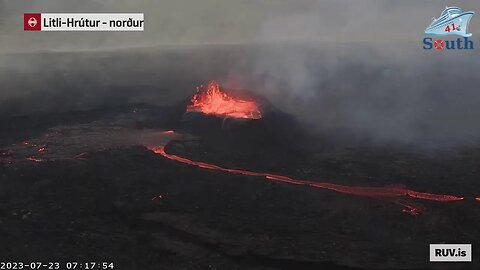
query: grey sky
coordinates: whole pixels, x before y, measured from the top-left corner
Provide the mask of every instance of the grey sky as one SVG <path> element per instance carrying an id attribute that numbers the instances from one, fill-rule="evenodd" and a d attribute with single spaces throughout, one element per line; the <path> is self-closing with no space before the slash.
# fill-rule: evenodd
<path id="1" fill-rule="evenodd" d="M 113 48 L 171 44 L 180 45 L 215 43 L 311 42 L 359 42 L 379 44 L 405 42 L 417 42 L 424 29 L 433 16 L 437 17 L 446 5 L 458 5 L 466 10 L 480 11 L 480 1 L 408 0 L 317 0 L 205 0 L 201 1 L 185 0 L 164 0 L 160 1 L 146 0 L 89 0 L 81 1 L 47 0 L 23 1 L 0 0 L 0 15 L 1 51 L 34 50 L 55 50 Z M 25 33 L 22 29 L 24 12 L 144 12 L 146 17 L 146 31 L 141 33 Z M 470 29 L 475 33 L 480 32 L 480 19 L 473 17 Z"/>
<path id="2" fill-rule="evenodd" d="M 147 102 L 157 104 L 174 104 L 190 96 L 196 85 L 215 78 L 225 87 L 251 90 L 264 96 L 279 108 L 321 129 L 347 129 L 382 139 L 397 139 L 410 142 L 427 142 L 436 137 L 451 138 L 463 142 L 480 139 L 480 112 L 479 71 L 480 1 L 408 0 L 204 0 L 85 0 L 81 1 L 51 0 L 20 1 L 16 0 L 0 0 L 0 114 L 19 114 L 76 110 L 130 102 Z M 127 33 L 83 32 L 23 32 L 23 12 L 144 12 L 146 21 L 145 32 Z M 422 49 L 422 33 L 433 17 L 438 17 L 446 5 L 475 11 L 470 27 L 477 49 L 469 51 L 426 51 Z M 262 44 L 262 46 L 191 46 L 206 44 Z M 45 51 L 64 51 L 73 53 L 36 53 L 12 54 L 8 52 L 40 52 Z M 120 48 L 144 48 L 148 49 L 114 50 Z"/>

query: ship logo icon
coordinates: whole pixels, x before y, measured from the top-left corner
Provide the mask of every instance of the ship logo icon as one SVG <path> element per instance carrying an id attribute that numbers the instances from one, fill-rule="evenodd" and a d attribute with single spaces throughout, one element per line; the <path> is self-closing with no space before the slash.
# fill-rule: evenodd
<path id="1" fill-rule="evenodd" d="M 458 35 L 464 37 L 469 37 L 473 35 L 467 32 L 469 23 L 471 19 L 475 12 L 469 11 L 464 12 L 458 7 L 448 7 L 448 5 L 438 18 L 433 18 L 431 24 L 427 27 L 425 31 L 425 35 L 443 36 L 450 35 Z"/>

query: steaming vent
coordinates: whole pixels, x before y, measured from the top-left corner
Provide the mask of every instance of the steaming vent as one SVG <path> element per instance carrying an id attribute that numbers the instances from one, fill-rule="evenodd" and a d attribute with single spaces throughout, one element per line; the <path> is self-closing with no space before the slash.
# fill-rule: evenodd
<path id="1" fill-rule="evenodd" d="M 221 89 L 217 82 L 211 80 L 206 87 L 202 85 L 197 88 L 197 92 L 191 97 L 191 102 L 186 109 L 187 112 L 199 112 L 206 115 L 211 115 L 223 118 L 246 119 L 251 119 L 253 120 L 262 118 L 262 114 L 259 106 L 256 100 L 250 97 L 242 97 L 232 91 L 226 92 L 225 90 Z"/>
<path id="2" fill-rule="evenodd" d="M 261 138 L 268 140 L 273 133 L 284 134 L 288 133 L 296 127 L 293 117 L 279 110 L 264 97 L 247 90 L 241 90 L 223 89 L 214 81 L 210 81 L 206 86 L 200 85 L 194 94 L 185 103 L 181 104 L 183 113 L 181 117 L 180 128 L 192 133 L 211 136 L 217 132 L 236 131 L 228 134 L 242 137 L 242 140 L 249 140 Z"/>

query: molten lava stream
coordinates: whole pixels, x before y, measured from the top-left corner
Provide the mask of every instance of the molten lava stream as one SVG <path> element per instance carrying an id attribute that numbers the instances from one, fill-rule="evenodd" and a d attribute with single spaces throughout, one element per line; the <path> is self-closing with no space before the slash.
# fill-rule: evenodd
<path id="1" fill-rule="evenodd" d="M 237 174 L 252 176 L 259 176 L 264 177 L 269 180 L 291 184 L 331 190 L 341 193 L 369 197 L 403 197 L 442 202 L 459 201 L 464 199 L 464 197 L 442 194 L 437 194 L 414 191 L 401 186 L 369 187 L 363 187 L 342 185 L 330 183 L 309 181 L 292 178 L 285 176 L 267 173 L 236 169 L 226 168 L 216 165 L 198 161 L 194 161 L 180 156 L 169 154 L 165 152 L 164 146 L 151 148 L 152 151 L 163 156 L 168 159 L 206 169 L 214 170 Z"/>
<path id="2" fill-rule="evenodd" d="M 262 116 L 259 107 L 255 101 L 237 98 L 230 96 L 226 93 L 222 92 L 219 86 L 215 81 L 211 81 L 206 88 L 202 86 L 197 87 L 197 91 L 193 96 L 191 100 L 191 104 L 187 106 L 187 111 L 194 111 L 203 113 L 209 115 L 214 115 L 222 117 L 227 117 L 249 119 L 260 119 Z"/>
<path id="3" fill-rule="evenodd" d="M 45 161 L 41 158 L 33 156 L 29 156 L 31 157 L 27 157 L 26 160 L 32 161 L 35 162 L 41 162 Z"/>

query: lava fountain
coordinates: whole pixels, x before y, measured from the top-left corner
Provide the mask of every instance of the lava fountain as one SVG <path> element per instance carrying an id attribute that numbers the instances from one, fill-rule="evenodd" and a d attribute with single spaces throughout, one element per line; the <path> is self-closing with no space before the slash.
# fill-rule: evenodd
<path id="1" fill-rule="evenodd" d="M 251 99 L 244 99 L 232 96 L 221 90 L 217 82 L 211 80 L 206 87 L 204 85 L 197 87 L 197 92 L 192 96 L 191 103 L 187 107 L 187 111 L 201 112 L 207 115 L 213 115 L 221 117 L 226 117 L 248 119 L 259 119 L 263 117 L 256 101 Z"/>

